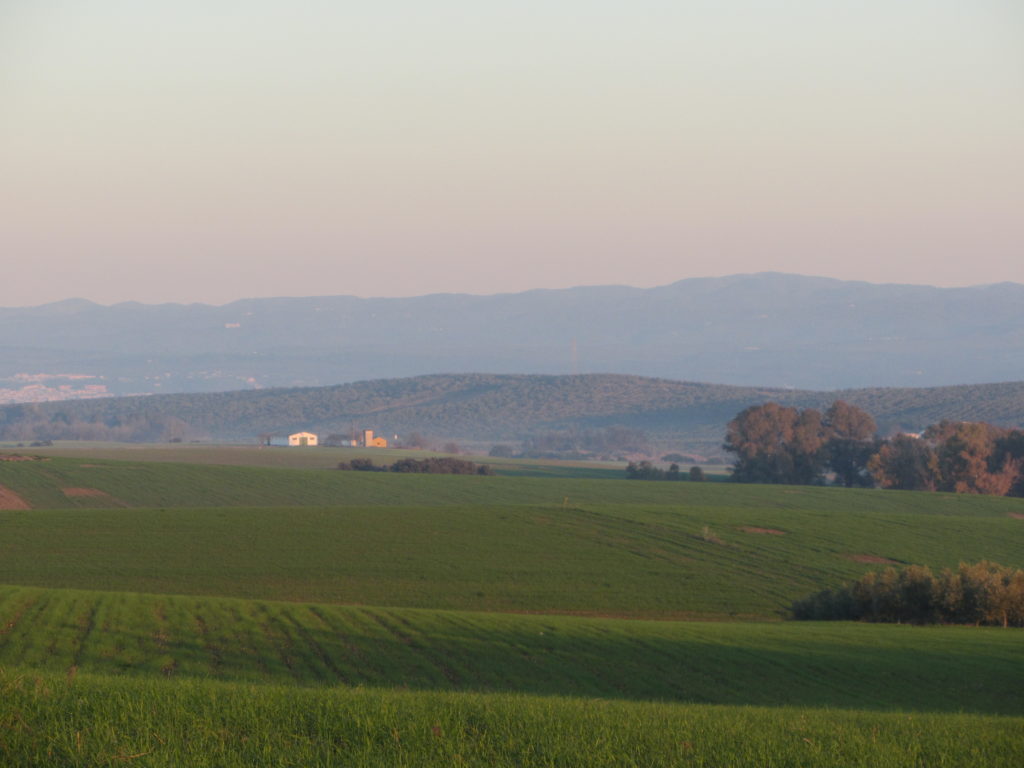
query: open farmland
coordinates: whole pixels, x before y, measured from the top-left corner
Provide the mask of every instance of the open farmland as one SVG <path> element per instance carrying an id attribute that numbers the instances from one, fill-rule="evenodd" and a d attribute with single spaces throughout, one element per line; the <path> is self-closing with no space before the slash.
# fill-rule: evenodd
<path id="1" fill-rule="evenodd" d="M 419 459 L 441 455 L 437 451 L 407 449 L 321 446 L 298 450 L 293 448 L 230 444 L 115 443 L 108 442 L 59 441 L 52 446 L 30 449 L 33 454 L 53 457 L 76 458 L 88 460 L 103 459 L 126 461 L 158 462 L 297 469 L 334 469 L 339 462 L 348 462 L 355 458 L 367 458 L 379 465 L 386 465 L 402 459 Z M 486 463 L 499 475 L 521 477 L 560 477 L 618 479 L 624 478 L 625 463 L 544 459 L 500 458 L 473 455 L 464 457 L 478 463 Z M 725 468 L 721 466 L 709 466 L 710 470 L 724 476 Z M 11 446 L 6 450 L 20 450 Z"/>
<path id="2" fill-rule="evenodd" d="M 0 740 L 0 765 L 244 765 L 265 762 L 310 765 L 456 765 L 1017 766 L 1024 757 L 1021 631 L 992 629 L 779 622 L 792 600 L 893 561 L 943 567 L 985 558 L 1024 567 L 1024 502 L 1018 499 L 940 494 L 586 478 L 565 467 L 565 477 L 458 477 L 101 459 L 81 456 L 0 463 L 0 487 L 19 507 L 0 512 Z"/>
<path id="3" fill-rule="evenodd" d="M 744 488 L 714 485 L 733 506 L 687 504 L 623 506 L 607 503 L 584 507 L 519 505 L 387 506 L 185 509 L 27 510 L 0 513 L 0 584 L 465 610 L 567 613 L 659 618 L 780 618 L 793 600 L 877 567 L 880 562 L 922 563 L 938 569 L 964 560 L 992 559 L 1017 567 L 1024 565 L 1024 521 L 1008 515 L 1022 504 L 952 505 L 950 512 L 865 511 L 844 514 L 796 507 L 765 508 L 743 505 Z M 460 478 L 385 477 L 390 480 L 456 481 Z M 873 492 L 896 503 L 914 494 Z M 837 490 L 822 495 L 839 499 L 847 495 Z M 596 482 L 643 487 L 656 484 Z M 407 485 L 427 489 L 435 483 Z M 1014 500 L 976 498 L 981 502 Z M 789 498 L 779 489 L 776 500 Z"/>
<path id="4" fill-rule="evenodd" d="M 425 690 L 517 691 L 538 694 L 702 703 L 916 710 L 1024 715 L 1019 693 L 1024 685 L 1019 633 L 990 628 L 882 626 L 817 623 L 672 622 L 363 607 L 4 587 L 0 591 L 0 665 L 60 673 L 96 673 L 216 679 L 235 682 L 386 687 Z"/>
<path id="5" fill-rule="evenodd" d="M 508 477 L 414 475 L 368 472 L 342 472 L 320 469 L 237 466 L 139 460 L 129 461 L 61 457 L 36 461 L 0 461 L 0 483 L 35 509 L 126 507 L 185 507 L 349 505 L 400 505 L 437 506 L 480 503 L 541 504 L 563 503 L 567 497 L 574 502 L 632 503 L 647 500 L 657 504 L 671 503 L 677 497 L 669 487 L 638 488 L 636 481 L 625 481 L 623 472 L 615 472 L 610 484 L 593 484 L 586 468 L 556 465 L 521 465 Z"/>
<path id="6" fill-rule="evenodd" d="M 236 466 L 141 460 L 130 461 L 86 458 L 44 457 L 38 461 L 0 461 L 0 485 L 19 495 L 29 507 L 38 509 L 138 507 L 161 508 L 209 507 L 414 505 L 420 507 L 459 505 L 550 505 L 679 508 L 690 507 L 817 511 L 834 518 L 850 514 L 900 512 L 916 515 L 1005 516 L 1024 510 L 1021 499 L 930 493 L 910 493 L 806 486 L 792 487 L 719 483 L 661 482 L 577 476 L 579 467 L 552 462 L 542 464 L 537 476 L 492 477 L 423 475 Z"/>
<path id="7" fill-rule="evenodd" d="M 84 675 L 71 682 L 55 675 L 13 675 L 0 673 L 0 721 L 5 727 L 0 756 L 11 766 L 96 766 L 133 765 L 151 768 L 246 768 L 257 765 L 345 766 L 404 766 L 410 768 L 561 766 L 568 768 L 645 768 L 746 766 L 753 768 L 1017 768 L 1024 759 L 1024 718 L 942 713 L 896 713 L 783 707 L 759 708 L 509 694 L 422 692 L 355 688 L 299 689 L 292 687 Z"/>

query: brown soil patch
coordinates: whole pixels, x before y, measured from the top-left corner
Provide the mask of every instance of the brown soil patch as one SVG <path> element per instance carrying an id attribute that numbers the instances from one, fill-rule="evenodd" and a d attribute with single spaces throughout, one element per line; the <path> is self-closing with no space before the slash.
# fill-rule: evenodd
<path id="1" fill-rule="evenodd" d="M 66 487 L 61 489 L 65 496 L 69 498 L 76 497 L 110 497 L 107 493 L 97 489 L 85 487 Z"/>
<path id="2" fill-rule="evenodd" d="M 865 554 L 851 554 L 842 556 L 848 559 L 859 563 L 880 564 L 899 564 L 899 561 L 875 555 Z"/>
<path id="3" fill-rule="evenodd" d="M 28 510 L 32 507 L 18 494 L 4 486 L 0 485 L 0 510 Z"/>
<path id="4" fill-rule="evenodd" d="M 17 454 L 0 454 L 0 461 L 16 462 L 25 461 L 49 461 L 49 457 L 35 456 L 29 456 Z"/>
<path id="5" fill-rule="evenodd" d="M 781 530 L 751 526 L 742 526 L 738 528 L 742 532 L 754 534 L 772 535 L 779 536 L 786 535 L 786 532 Z"/>
<path id="6" fill-rule="evenodd" d="M 1017 519 L 1024 519 L 1024 513 L 1019 513 L 1012 512 L 1008 513 L 1009 517 Z"/>

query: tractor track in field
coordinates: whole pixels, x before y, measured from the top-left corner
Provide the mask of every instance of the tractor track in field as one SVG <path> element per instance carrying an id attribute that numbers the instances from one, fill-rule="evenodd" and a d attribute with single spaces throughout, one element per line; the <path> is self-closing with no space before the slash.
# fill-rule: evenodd
<path id="1" fill-rule="evenodd" d="M 10 634 L 17 626 L 26 613 L 38 603 L 39 597 L 30 597 L 20 603 L 11 617 L 0 626 L 0 638 Z"/>
<path id="2" fill-rule="evenodd" d="M 299 637 L 307 646 L 310 650 L 331 673 L 338 680 L 347 685 L 353 685 L 352 681 L 346 676 L 319 642 L 313 636 L 309 629 L 301 624 L 293 613 L 289 612 L 286 617 Z"/>
<path id="3" fill-rule="evenodd" d="M 210 636 L 208 624 L 201 614 L 197 613 L 193 616 L 193 620 L 202 645 L 209 655 L 212 673 L 216 676 L 221 675 L 224 664 L 223 650 L 214 642 Z"/>
<path id="4" fill-rule="evenodd" d="M 255 610 L 262 614 L 261 621 L 254 610 L 253 618 L 257 620 L 261 629 L 290 675 L 297 680 L 301 678 L 296 666 L 296 659 L 294 653 L 294 643 L 285 631 L 278 617 L 272 615 L 265 604 L 259 603 Z"/>
<path id="5" fill-rule="evenodd" d="M 420 657 L 437 668 L 449 683 L 456 688 L 460 687 L 462 683 L 461 676 L 440 657 L 430 649 L 422 644 L 413 636 L 398 626 L 399 624 L 415 632 L 415 629 L 407 619 L 398 615 L 391 614 L 386 617 L 375 612 L 370 612 L 369 615 L 384 629 L 393 637 L 406 646 L 415 650 Z"/>
<path id="6" fill-rule="evenodd" d="M 253 660 L 260 675 L 269 676 L 271 672 L 266 662 L 262 657 L 252 640 L 251 634 L 236 628 L 232 633 L 241 651 Z M 243 613 L 237 605 L 231 608 L 229 612 L 232 620 L 237 627 L 244 626 L 252 616 Z"/>
<path id="7" fill-rule="evenodd" d="M 76 669 L 80 666 L 82 660 L 84 647 L 87 641 L 95 629 L 96 623 L 96 617 L 99 607 L 99 601 L 93 600 L 86 610 L 80 614 L 76 622 L 76 626 L 80 629 L 80 633 L 76 639 L 75 648 L 71 666 Z"/>

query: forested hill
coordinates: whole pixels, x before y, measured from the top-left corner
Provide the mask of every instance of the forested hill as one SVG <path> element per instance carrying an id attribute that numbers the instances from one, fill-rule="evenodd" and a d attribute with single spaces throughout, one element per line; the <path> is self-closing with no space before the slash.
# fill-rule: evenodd
<path id="1" fill-rule="evenodd" d="M 251 440 L 261 433 L 286 433 L 302 429 L 349 435 L 353 428 L 371 428 L 383 434 L 418 432 L 437 440 L 516 441 L 550 431 L 624 426 L 645 431 L 656 442 L 713 451 L 721 442 L 727 422 L 743 408 L 770 400 L 794 406 L 823 408 L 838 398 L 871 412 L 883 433 L 895 430 L 917 431 L 942 419 L 986 421 L 1007 426 L 1024 427 L 1024 382 L 932 388 L 880 388 L 824 392 L 715 385 L 611 374 L 563 376 L 464 374 L 379 380 L 327 387 L 118 398 L 0 407 L 0 439 L 23 440 L 69 437 L 159 440 L 171 437 Z"/>
<path id="2" fill-rule="evenodd" d="M 930 386 L 1024 379 L 1024 285 L 1006 284 L 960 288 L 876 284 L 770 273 L 684 280 L 656 288 L 598 286 L 486 296 L 454 295 L 366 299 L 349 296 L 250 299 L 221 306 L 125 303 L 107 307 L 80 300 L 29 308 L 0 308 L 0 403 L 107 394 L 142 394 L 321 385 L 457 371 L 545 374 L 603 372 L 757 386 L 833 389 L 863 386 Z"/>

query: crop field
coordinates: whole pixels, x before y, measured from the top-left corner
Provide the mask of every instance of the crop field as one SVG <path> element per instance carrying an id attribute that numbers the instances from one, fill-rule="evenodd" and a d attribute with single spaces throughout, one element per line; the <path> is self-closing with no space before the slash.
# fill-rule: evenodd
<path id="1" fill-rule="evenodd" d="M 267 447 L 256 445 L 165 443 L 136 444 L 72 441 L 64 441 L 48 447 L 21 449 L 9 444 L 0 450 L 23 451 L 50 457 L 96 459 L 144 462 L 159 462 L 298 469 L 334 469 L 339 462 L 367 457 L 379 465 L 390 464 L 401 459 L 417 459 L 448 454 L 427 450 L 319 446 L 312 448 Z M 478 463 L 487 463 L 499 475 L 519 477 L 563 477 L 601 479 L 623 479 L 626 464 L 622 462 L 609 462 L 499 458 L 472 455 L 463 457 Z M 724 473 L 724 467 L 708 465 L 709 470 L 720 475 Z"/>
<path id="2" fill-rule="evenodd" d="M 784 622 L 791 601 L 889 563 L 944 567 L 985 558 L 1024 568 L 1024 500 L 940 494 L 613 479 L 610 468 L 510 464 L 507 477 L 401 475 L 245 465 L 251 461 L 166 461 L 150 448 L 129 461 L 85 455 L 0 463 L 0 765 L 647 766 L 1016 766 L 1024 763 L 1024 651 L 1021 630 Z"/>
<path id="3" fill-rule="evenodd" d="M 675 498 L 682 483 L 644 483 L 642 489 L 637 482 L 621 479 L 595 485 L 585 473 L 604 471 L 572 468 L 532 473 L 538 476 L 504 477 L 397 475 L 391 473 L 347 472 L 319 469 L 291 469 L 136 461 L 54 458 L 41 461 L 0 462 L 0 485 L 18 494 L 27 505 L 37 509 L 122 507 L 283 506 L 378 504 L 416 504 L 422 506 L 483 503 L 542 504 L 560 503 L 570 500 L 628 503 L 638 499 L 666 503 Z"/>
<path id="4" fill-rule="evenodd" d="M 797 486 L 758 486 L 724 483 L 663 482 L 552 476 L 538 477 L 509 477 L 447 476 L 273 468 L 58 457 L 39 461 L 0 461 L 0 486 L 19 495 L 28 507 L 39 509 L 137 507 L 177 508 L 204 507 L 414 505 L 420 507 L 471 505 L 645 506 L 668 508 L 698 507 L 761 510 L 788 509 L 814 511 L 835 516 L 864 513 L 904 512 L 917 515 L 1005 516 L 1024 513 L 1024 501 L 1014 498 Z"/>
<path id="5" fill-rule="evenodd" d="M 568 768 L 643 768 L 747 766 L 769 768 L 1015 768 L 1024 760 L 1023 718 L 966 714 L 894 713 L 794 708 L 737 707 L 505 694 L 418 692 L 355 688 L 300 689 L 270 685 L 246 686 L 205 680 L 183 681 L 81 675 L 70 681 L 62 676 L 0 673 L 0 760 L 11 766 L 93 766 L 138 765 L 150 767 L 237 768 L 272 765 L 435 768 L 453 766 L 564 766 Z"/>
<path id="6" fill-rule="evenodd" d="M 539 694 L 700 703 L 942 711 L 1024 715 L 1024 655 L 1019 633 L 990 628 L 884 626 L 826 623 L 669 622 L 343 606 L 6 587 L 0 591 L 0 666 L 63 673 L 78 672 L 193 678 L 259 683 L 361 686 L 429 690 L 515 691 Z"/>
<path id="7" fill-rule="evenodd" d="M 840 515 L 820 511 L 699 506 L 608 506 L 590 508 L 521 506 L 232 508 L 205 509 L 26 510 L 0 513 L 0 584 L 485 611 L 552 612 L 658 618 L 780 618 L 794 599 L 858 575 L 884 561 L 955 567 L 958 561 L 987 558 L 1018 567 L 1024 566 L 1024 520 L 1006 516 L 881 512 Z"/>

